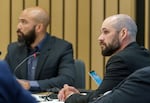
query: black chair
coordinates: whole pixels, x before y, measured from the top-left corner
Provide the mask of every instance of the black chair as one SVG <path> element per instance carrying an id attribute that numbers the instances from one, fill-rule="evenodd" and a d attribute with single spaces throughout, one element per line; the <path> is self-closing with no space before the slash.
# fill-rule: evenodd
<path id="1" fill-rule="evenodd" d="M 79 89 L 85 89 L 85 65 L 83 61 L 81 60 L 75 60 L 75 75 L 76 73 L 75 77 L 76 75 L 75 80 L 75 87 Z"/>

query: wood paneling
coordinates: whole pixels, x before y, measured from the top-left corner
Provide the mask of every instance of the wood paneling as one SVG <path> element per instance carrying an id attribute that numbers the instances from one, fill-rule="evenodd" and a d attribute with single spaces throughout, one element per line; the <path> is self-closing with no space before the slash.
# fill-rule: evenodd
<path id="1" fill-rule="evenodd" d="M 88 75 L 90 60 L 90 54 L 91 56 L 90 51 L 91 51 L 90 42 L 91 41 L 90 38 L 90 28 L 91 30 L 90 25 L 90 0 L 78 0 L 78 22 L 77 20 L 78 24 L 77 26 L 78 28 L 78 34 L 77 32 L 78 37 L 77 40 L 78 44 L 77 42 L 78 51 L 77 51 L 78 53 L 77 58 L 84 60 L 84 61 L 86 65 L 86 76 L 87 82 L 86 80 L 87 84 L 88 84 L 89 80 L 89 75 Z M 88 88 L 89 85 L 87 85 Z"/>
<path id="2" fill-rule="evenodd" d="M 36 2 L 37 4 L 36 0 L 24 0 L 24 6 L 25 8 L 33 6 L 36 6 Z"/>
<path id="3" fill-rule="evenodd" d="M 8 0 L 2 0 L 0 4 L 0 12 L 1 16 L 0 17 L 0 49 L 2 53 L 2 55 L 0 57 L 3 58 L 4 58 L 4 57 L 6 54 L 7 45 L 9 44 L 10 40 L 10 24 L 11 26 L 10 21 L 10 1 Z"/>
<path id="4" fill-rule="evenodd" d="M 145 13 L 145 47 L 150 49 L 150 35 L 149 37 L 150 29 L 150 1 L 149 0 L 145 0 L 145 5 L 146 3 L 145 10 L 146 10 Z"/>
<path id="5" fill-rule="evenodd" d="M 119 9 L 118 6 L 118 2 L 119 4 L 118 0 L 104 0 L 105 4 L 105 12 L 104 10 L 105 14 L 106 17 L 113 15 L 113 14 L 117 14 Z"/>
<path id="6" fill-rule="evenodd" d="M 63 0 L 51 0 L 51 31 L 52 35 L 54 35 L 60 38 L 63 38 L 63 18 L 64 20 L 63 15 Z"/>
<path id="7" fill-rule="evenodd" d="M 74 51 L 74 58 L 76 58 L 76 52 L 77 54 L 76 50 L 76 46 L 77 46 L 76 42 L 77 36 L 76 37 L 77 33 L 77 25 L 76 27 L 77 23 L 77 18 L 76 20 L 77 14 L 77 4 L 76 0 L 65 0 L 64 15 L 64 39 L 67 40 L 72 43 Z"/>
<path id="8" fill-rule="evenodd" d="M 16 33 L 18 21 L 19 16 L 23 9 L 23 0 L 13 0 L 13 1 L 11 5 L 11 12 L 10 10 L 11 14 L 10 16 L 11 16 L 10 20 L 11 18 L 11 24 L 10 22 L 11 26 L 10 24 L 11 28 L 11 33 L 10 31 L 11 35 L 11 42 L 16 41 L 17 37 L 17 33 Z"/>
<path id="9" fill-rule="evenodd" d="M 136 5 L 135 4 L 135 0 L 120 0 L 119 5 L 119 13 L 123 13 L 129 15 L 134 19 L 135 19 L 135 9 L 134 9 Z"/>

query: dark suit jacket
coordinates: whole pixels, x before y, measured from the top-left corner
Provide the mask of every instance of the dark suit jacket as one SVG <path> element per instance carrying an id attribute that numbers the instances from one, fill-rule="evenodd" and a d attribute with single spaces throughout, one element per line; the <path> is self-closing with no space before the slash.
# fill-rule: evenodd
<path id="1" fill-rule="evenodd" d="M 42 90 L 47 90 L 45 89 L 56 87 L 61 88 L 65 84 L 73 85 L 74 83 L 75 73 L 74 75 L 75 70 L 73 56 L 73 51 L 71 43 L 68 42 L 64 40 L 60 39 L 57 38 L 48 34 L 45 34 L 49 36 L 48 37 L 44 43 L 43 45 L 44 45 L 41 49 L 40 54 L 38 58 L 37 68 L 36 69 L 35 78 L 38 82 Z M 7 61 L 11 68 L 11 71 L 14 72 L 14 70 L 18 64 L 24 60 L 27 56 L 27 47 L 24 45 L 19 46 L 17 42 L 13 43 L 11 43 L 8 47 L 8 52 L 5 59 Z M 26 62 L 22 64 L 15 72 L 16 77 L 20 79 L 27 79 L 27 62 Z"/>
<path id="2" fill-rule="evenodd" d="M 117 87 L 112 90 L 113 91 L 104 96 L 100 97 L 96 100 L 93 102 L 91 103 L 150 103 L 150 66 L 148 67 L 146 67 L 142 69 L 138 70 L 130 75 L 130 76 L 120 83 Z"/>
<path id="3" fill-rule="evenodd" d="M 0 103 L 36 103 L 36 101 L 31 95 L 29 92 L 23 89 L 13 76 L 9 69 L 9 68 L 6 62 L 2 61 L 0 61 Z"/>
<path id="4" fill-rule="evenodd" d="M 101 85 L 100 85 L 98 89 L 92 92 L 85 96 L 78 95 L 78 97 L 76 93 L 75 98 L 73 94 L 67 102 L 70 103 L 86 103 L 93 100 L 93 99 L 102 94 L 108 91 L 113 89 L 116 86 L 124 79 L 136 70 L 137 70 L 144 67 L 149 66 L 150 66 L 150 51 L 146 50 L 145 48 L 141 47 L 136 43 L 135 42 L 130 44 L 125 48 L 125 49 L 117 53 L 111 57 L 110 58 L 107 63 L 106 66 L 106 72 L 104 76 L 104 78 Z"/>

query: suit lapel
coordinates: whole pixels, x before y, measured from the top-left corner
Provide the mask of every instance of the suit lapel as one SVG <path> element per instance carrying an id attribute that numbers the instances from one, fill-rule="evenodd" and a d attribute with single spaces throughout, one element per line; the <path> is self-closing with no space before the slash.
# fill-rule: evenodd
<path id="1" fill-rule="evenodd" d="M 48 36 L 44 44 L 43 43 L 43 47 L 41 49 L 40 54 L 38 60 L 36 71 L 35 75 L 35 79 L 38 79 L 40 75 L 40 73 L 42 70 L 44 66 L 45 61 L 46 62 L 49 55 L 54 41 L 53 40 L 51 36 L 47 34 Z"/>

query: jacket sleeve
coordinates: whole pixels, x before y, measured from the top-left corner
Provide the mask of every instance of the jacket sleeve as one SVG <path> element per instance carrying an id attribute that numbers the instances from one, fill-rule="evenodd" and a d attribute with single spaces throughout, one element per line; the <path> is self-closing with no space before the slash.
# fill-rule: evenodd
<path id="1" fill-rule="evenodd" d="M 88 91 L 86 95 L 82 95 L 82 93 L 80 94 L 74 94 L 72 95 L 68 98 L 67 99 L 65 102 L 66 103 L 87 103 L 94 100 L 95 99 L 102 94 L 98 94 L 98 91 L 96 90 L 93 91 L 92 89 L 89 93 Z"/>
<path id="2" fill-rule="evenodd" d="M 79 94 L 74 94 L 70 96 L 65 102 L 66 103 L 88 103 L 88 96 L 83 95 Z"/>
<path id="3" fill-rule="evenodd" d="M 149 92 L 150 94 L 150 87 L 149 89 L 150 81 L 150 67 L 146 67 L 146 68 L 141 69 L 135 72 L 128 77 L 113 89 L 112 92 L 111 92 L 104 96 L 99 98 L 96 98 L 98 99 L 90 103 L 144 103 L 142 102 L 146 103 L 150 103 Z"/>

